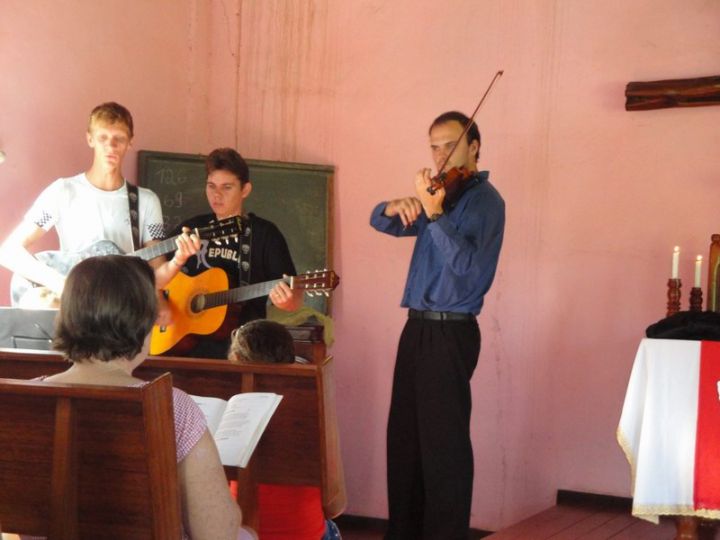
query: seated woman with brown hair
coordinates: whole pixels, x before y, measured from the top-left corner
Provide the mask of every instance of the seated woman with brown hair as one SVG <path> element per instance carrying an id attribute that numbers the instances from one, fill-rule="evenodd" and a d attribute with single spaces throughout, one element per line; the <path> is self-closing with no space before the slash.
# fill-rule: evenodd
<path id="1" fill-rule="evenodd" d="M 324 518 L 320 489 L 315 486 L 302 486 L 258 484 L 259 531 L 261 540 L 340 540 L 341 536 L 334 521 Z M 295 356 L 293 339 L 286 327 L 279 323 L 265 319 L 260 319 L 246 323 L 233 331 L 228 358 L 231 362 L 284 363 L 308 363 L 303 359 Z"/>
<path id="2" fill-rule="evenodd" d="M 150 331 L 157 317 L 157 303 L 153 270 L 144 260 L 127 256 L 106 256 L 86 259 L 74 267 L 69 274 L 62 295 L 53 348 L 65 355 L 72 365 L 67 371 L 43 379 L 49 381 L 76 384 L 93 384 L 119 386 L 143 385 L 143 380 L 133 377 L 133 370 L 143 362 L 148 354 Z M 252 530 L 241 527 L 241 511 L 227 490 L 226 479 L 213 438 L 208 431 L 204 415 L 188 395 L 180 390 L 173 389 L 176 447 L 184 533 L 184 538 L 195 540 L 246 539 L 258 538 Z"/>

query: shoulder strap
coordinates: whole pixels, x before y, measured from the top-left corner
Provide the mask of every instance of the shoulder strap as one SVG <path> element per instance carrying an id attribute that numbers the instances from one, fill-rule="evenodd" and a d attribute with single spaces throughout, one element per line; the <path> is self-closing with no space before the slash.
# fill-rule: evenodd
<path id="1" fill-rule="evenodd" d="M 126 185 L 128 194 L 128 202 L 130 219 L 133 245 L 134 252 L 141 248 L 138 220 L 139 219 L 138 206 L 139 194 L 138 187 L 126 181 Z"/>
<path id="2" fill-rule="evenodd" d="M 251 271 L 251 267 L 250 263 L 251 257 L 252 235 L 252 226 L 251 228 L 252 213 L 248 217 L 243 216 L 242 223 L 242 231 L 238 238 L 239 250 L 238 258 L 239 270 L 239 285 L 246 285 L 250 283 Z"/>

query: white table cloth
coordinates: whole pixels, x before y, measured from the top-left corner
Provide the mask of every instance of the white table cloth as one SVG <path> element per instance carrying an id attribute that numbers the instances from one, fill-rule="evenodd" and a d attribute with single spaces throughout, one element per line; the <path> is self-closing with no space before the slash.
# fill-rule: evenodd
<path id="1" fill-rule="evenodd" d="M 718 397 L 718 382 L 720 378 L 720 342 L 709 342 L 659 339 L 643 339 L 639 347 L 632 370 L 616 437 L 631 466 L 634 516 L 657 523 L 659 515 L 688 515 L 720 519 L 720 401 Z"/>

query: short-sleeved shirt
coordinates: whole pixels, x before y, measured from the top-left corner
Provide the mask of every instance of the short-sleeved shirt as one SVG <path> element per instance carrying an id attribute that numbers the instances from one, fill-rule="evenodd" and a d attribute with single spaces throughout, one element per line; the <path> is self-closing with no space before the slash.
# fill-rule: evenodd
<path id="1" fill-rule="evenodd" d="M 54 226 L 57 231 L 61 251 L 78 252 L 100 240 L 111 240 L 125 253 L 131 253 L 133 249 L 127 187 L 125 183 L 118 190 L 106 191 L 98 188 L 91 184 L 84 172 L 73 177 L 58 179 L 44 189 L 25 216 L 25 220 L 34 224 L 48 231 Z M 162 211 L 157 195 L 148 189 L 139 187 L 138 219 L 141 246 L 150 241 L 164 238 Z"/>
<path id="2" fill-rule="evenodd" d="M 207 424 L 205 416 L 199 407 L 188 394 L 181 390 L 173 387 L 173 398 L 177 462 L 179 463 L 186 457 L 199 441 L 207 428 Z"/>

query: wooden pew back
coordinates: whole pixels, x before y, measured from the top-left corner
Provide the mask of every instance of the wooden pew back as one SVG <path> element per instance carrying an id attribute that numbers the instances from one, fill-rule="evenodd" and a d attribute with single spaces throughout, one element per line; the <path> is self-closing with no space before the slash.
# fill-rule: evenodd
<path id="1" fill-rule="evenodd" d="M 133 374 L 139 378 L 150 380 L 166 372 L 172 373 L 174 385 L 190 394 L 228 399 L 239 392 L 274 392 L 284 396 L 268 426 L 246 470 L 225 468 L 230 477 L 237 477 L 241 483 L 239 494 L 245 522 L 255 526 L 257 506 L 255 487 L 259 483 L 320 486 L 324 512 L 327 517 L 334 517 L 342 513 L 347 503 L 336 416 L 332 357 L 313 364 L 266 365 L 256 364 L 234 364 L 227 361 L 163 357 L 149 357 Z M 67 369 L 67 364 L 56 354 L 37 351 L 23 351 L 12 349 L 0 349 L 0 377 L 30 378 Z"/>
<path id="2" fill-rule="evenodd" d="M 0 520 L 5 531 L 44 536 L 51 540 L 80 538 L 155 539 L 180 538 L 181 520 L 172 405 L 172 378 L 167 375 L 142 387 L 83 386 L 47 382 L 0 379 Z"/>

